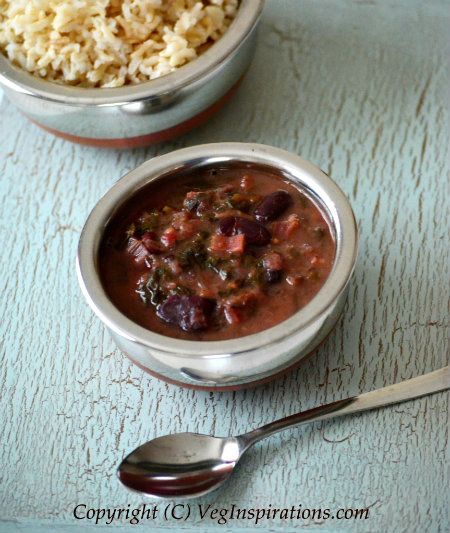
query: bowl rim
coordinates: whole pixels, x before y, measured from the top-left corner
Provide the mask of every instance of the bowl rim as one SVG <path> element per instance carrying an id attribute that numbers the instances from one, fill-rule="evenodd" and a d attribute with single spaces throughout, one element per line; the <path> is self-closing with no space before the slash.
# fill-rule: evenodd
<path id="1" fill-rule="evenodd" d="M 118 335 L 138 344 L 164 352 L 184 357 L 202 358 L 231 356 L 257 348 L 266 347 L 311 326 L 336 302 L 345 289 L 352 274 L 356 263 L 358 243 L 358 232 L 355 217 L 349 201 L 335 182 L 316 166 L 297 155 L 278 148 L 261 144 L 228 142 L 197 145 L 170 152 L 147 161 L 125 175 L 111 187 L 95 206 L 88 217 L 80 236 L 77 259 L 77 275 L 83 293 L 92 309 L 107 327 Z M 155 179 L 165 179 L 163 175 L 171 175 L 186 164 L 201 166 L 236 161 L 267 165 L 292 177 L 294 183 L 312 191 L 326 210 L 335 234 L 336 250 L 333 268 L 323 286 L 308 304 L 287 319 L 263 331 L 250 335 L 227 340 L 209 341 L 182 340 L 158 334 L 139 325 L 120 312 L 109 299 L 104 289 L 97 270 L 97 256 L 100 243 L 105 227 L 118 208 L 137 191 Z"/>
<path id="2" fill-rule="evenodd" d="M 46 80 L 38 77 L 13 64 L 4 54 L 0 53 L 0 82 L 4 87 L 20 93 L 32 95 L 46 100 L 63 103 L 67 105 L 86 106 L 105 106 L 120 105 L 170 95 L 207 77 L 213 76 L 215 72 L 229 57 L 235 53 L 258 22 L 264 6 L 265 0 L 241 0 L 236 16 L 223 36 L 201 55 L 173 72 L 155 79 L 133 85 L 127 85 L 115 88 L 89 88 L 66 85 Z"/>

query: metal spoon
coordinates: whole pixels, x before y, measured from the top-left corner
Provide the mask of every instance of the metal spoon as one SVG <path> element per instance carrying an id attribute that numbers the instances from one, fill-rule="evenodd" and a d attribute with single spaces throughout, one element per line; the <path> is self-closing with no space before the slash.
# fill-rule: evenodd
<path id="1" fill-rule="evenodd" d="M 245 434 L 235 437 L 216 437 L 192 433 L 183 433 L 165 436 L 154 439 L 139 447 L 124 459 L 118 469 L 118 476 L 121 482 L 130 489 L 158 498 L 182 498 L 198 497 L 214 490 L 221 486 L 231 474 L 243 454 L 256 442 L 281 430 L 308 422 L 317 421 L 359 412 L 409 400 L 450 388 L 450 374 L 449 365 L 439 370 L 387 387 L 347 399 L 338 401 L 278 420 Z"/>

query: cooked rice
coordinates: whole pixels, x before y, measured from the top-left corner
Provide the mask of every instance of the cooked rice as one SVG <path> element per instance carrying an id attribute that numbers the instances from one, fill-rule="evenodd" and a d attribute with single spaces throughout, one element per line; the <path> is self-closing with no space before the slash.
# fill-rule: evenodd
<path id="1" fill-rule="evenodd" d="M 89 87 L 115 87 L 147 81 L 167 74 L 195 58 L 221 37 L 228 28 L 236 13 L 239 0 L 0 0 L 0 50 L 14 63 L 31 73 L 51 81 Z"/>

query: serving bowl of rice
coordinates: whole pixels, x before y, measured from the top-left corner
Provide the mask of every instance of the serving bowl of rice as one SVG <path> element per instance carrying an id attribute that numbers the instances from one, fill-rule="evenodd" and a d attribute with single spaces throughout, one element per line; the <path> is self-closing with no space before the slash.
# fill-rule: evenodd
<path id="1" fill-rule="evenodd" d="M 115 147 L 134 147 L 164 141 L 184 133 L 204 122 L 231 96 L 248 68 L 254 52 L 256 31 L 265 0 L 0 0 L 0 83 L 9 99 L 31 120 L 48 131 L 72 141 L 96 146 Z"/>

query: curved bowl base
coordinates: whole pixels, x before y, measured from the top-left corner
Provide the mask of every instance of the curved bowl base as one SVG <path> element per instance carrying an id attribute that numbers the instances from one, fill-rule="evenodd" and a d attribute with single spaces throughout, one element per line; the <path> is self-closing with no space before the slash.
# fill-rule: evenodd
<path id="1" fill-rule="evenodd" d="M 157 379 L 167 383 L 185 388 L 202 391 L 210 391 L 225 392 L 238 391 L 263 385 L 282 377 L 295 370 L 315 354 L 328 339 L 335 328 L 339 323 L 343 313 L 341 313 L 329 332 L 321 342 L 299 360 L 278 372 L 258 380 L 236 385 L 218 386 L 197 385 L 171 379 L 145 367 L 137 361 L 125 351 L 121 350 L 132 362 L 142 370 Z"/>
<path id="2" fill-rule="evenodd" d="M 209 107 L 193 117 L 175 126 L 156 132 L 150 134 L 127 138 L 118 138 L 106 139 L 81 137 L 57 130 L 44 125 L 27 115 L 27 118 L 33 123 L 48 132 L 56 136 L 75 143 L 96 147 L 103 148 L 122 149 L 137 148 L 159 143 L 173 139 L 186 133 L 198 127 L 204 123 L 216 113 L 226 102 L 230 100 L 237 90 L 243 78 L 241 77 L 229 91 Z"/>

